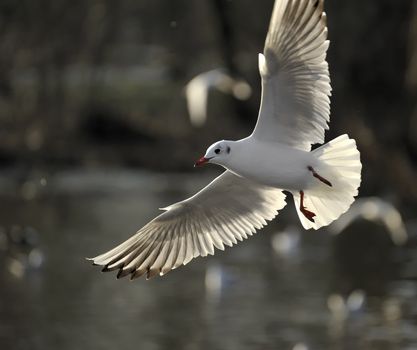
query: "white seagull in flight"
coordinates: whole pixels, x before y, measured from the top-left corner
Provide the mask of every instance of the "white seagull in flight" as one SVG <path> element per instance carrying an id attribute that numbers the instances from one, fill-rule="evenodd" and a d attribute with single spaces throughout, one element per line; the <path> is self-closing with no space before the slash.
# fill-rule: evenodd
<path id="1" fill-rule="evenodd" d="M 130 275 L 131 280 L 144 274 L 149 278 L 158 275 L 163 275 L 199 256 L 214 255 L 214 247 L 221 250 L 249 237 L 273 219 L 286 204 L 284 190 L 292 193 L 300 221 L 305 229 L 318 229 L 329 224 L 348 210 L 358 192 L 361 179 L 361 168 L 360 155 L 355 142 L 344 134 L 312 151 L 311 145 L 324 143 L 324 134 L 329 122 L 331 88 L 326 54 L 329 44 L 327 37 L 326 16 L 323 10 L 323 0 L 276 0 L 266 40 L 263 54 L 259 54 L 259 68 L 262 79 L 262 98 L 257 123 L 251 135 L 238 141 L 222 140 L 211 145 L 195 165 L 213 163 L 223 167 L 227 170 L 192 197 L 164 208 L 164 212 L 148 223 L 130 238 L 110 251 L 91 259 L 95 265 L 103 265 L 103 271 L 118 270 L 117 278 Z"/>

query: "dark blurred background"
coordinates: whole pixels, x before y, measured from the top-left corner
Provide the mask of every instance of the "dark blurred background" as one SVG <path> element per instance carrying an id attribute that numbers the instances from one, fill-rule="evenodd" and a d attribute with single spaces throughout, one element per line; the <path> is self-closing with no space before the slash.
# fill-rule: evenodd
<path id="1" fill-rule="evenodd" d="M 199 259 L 159 280 L 128 283 L 99 273 L 82 260 L 103 251 L 124 239 L 157 213 L 157 208 L 181 199 L 208 183 L 219 169 L 193 169 L 192 164 L 214 140 L 243 138 L 250 133 L 256 121 L 260 95 L 257 55 L 262 49 L 274 0 L 255 1 L 243 0 L 139 0 L 53 0 L 22 1 L 0 0 L 0 349 L 86 348 L 167 349 L 417 349 L 417 239 L 417 1 L 411 0 L 325 1 L 331 44 L 328 55 L 333 89 L 331 123 L 327 141 L 345 132 L 357 140 L 363 163 L 363 179 L 358 204 L 342 225 L 316 232 L 303 232 L 290 202 L 278 219 L 256 237 L 212 258 Z M 252 93 L 245 101 L 214 87 L 209 92 L 204 125 L 194 127 L 187 112 L 186 86 L 196 75 L 218 69 L 250 85 Z"/>

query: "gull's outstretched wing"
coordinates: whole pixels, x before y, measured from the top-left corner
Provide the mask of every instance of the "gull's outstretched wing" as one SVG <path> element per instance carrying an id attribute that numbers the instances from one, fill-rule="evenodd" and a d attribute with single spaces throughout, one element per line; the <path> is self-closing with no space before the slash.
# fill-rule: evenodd
<path id="1" fill-rule="evenodd" d="M 162 275 L 179 266 L 187 264 L 192 258 L 214 254 L 214 247 L 223 250 L 225 245 L 230 246 L 246 238 L 265 225 L 277 215 L 278 211 L 286 205 L 285 196 L 281 190 L 260 185 L 226 171 L 198 193 L 188 199 L 165 208 L 166 211 L 147 224 L 128 240 L 108 252 L 91 259 L 94 264 L 104 266 L 104 271 L 119 270 L 118 277 L 122 277 L 130 274 L 132 279 L 140 276 L 146 273 L 148 278 L 158 274 Z"/>
<path id="2" fill-rule="evenodd" d="M 324 133 L 328 126 L 330 110 L 330 100 L 331 90 L 328 66 L 326 55 L 329 44 L 327 37 L 326 16 L 323 10 L 323 0 L 276 0 L 265 44 L 264 53 L 259 55 L 259 68 L 262 79 L 262 97 L 258 121 L 252 136 L 259 139 L 284 143 L 296 148 L 304 150 L 310 150 L 312 144 L 324 142 Z"/>

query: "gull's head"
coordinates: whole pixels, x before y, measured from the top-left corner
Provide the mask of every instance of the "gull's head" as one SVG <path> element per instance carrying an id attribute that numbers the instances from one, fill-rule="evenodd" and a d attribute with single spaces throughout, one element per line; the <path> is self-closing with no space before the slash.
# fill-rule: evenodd
<path id="1" fill-rule="evenodd" d="M 222 140 L 215 143 L 210 146 L 207 150 L 204 156 L 197 160 L 194 166 L 201 166 L 207 163 L 212 163 L 220 165 L 225 165 L 232 151 L 231 141 Z"/>

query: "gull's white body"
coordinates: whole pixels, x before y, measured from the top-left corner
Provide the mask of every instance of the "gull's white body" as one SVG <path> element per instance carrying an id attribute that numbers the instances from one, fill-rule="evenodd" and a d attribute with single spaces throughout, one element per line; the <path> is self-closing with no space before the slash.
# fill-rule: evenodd
<path id="1" fill-rule="evenodd" d="M 287 145 L 273 142 L 263 142 L 251 136 L 250 137 L 237 141 L 233 143 L 233 156 L 226 162 L 218 163 L 235 174 L 265 185 L 281 189 L 297 191 L 301 189 L 308 189 L 317 184 L 317 180 L 313 178 L 307 166 L 311 166 L 316 169 L 321 168 L 325 166 L 313 153 L 300 150 L 291 147 Z"/>
<path id="2" fill-rule="evenodd" d="M 199 160 L 198 164 L 209 162 L 223 166 L 227 170 L 192 197 L 164 208 L 164 212 L 147 224 L 129 239 L 107 252 L 92 259 L 94 264 L 104 266 L 103 271 L 118 270 L 118 278 L 131 274 L 132 279 L 145 274 L 149 277 L 160 275 L 187 263 L 195 257 L 214 254 L 214 248 L 223 249 L 247 238 L 272 220 L 286 204 L 284 190 L 289 190 L 293 196 L 299 218 L 304 228 L 318 229 L 329 224 L 349 209 L 357 194 L 361 179 L 361 162 L 355 141 L 344 135 L 324 144 L 324 134 L 330 118 L 330 81 L 326 55 L 329 44 L 327 37 L 326 16 L 323 10 L 323 0 L 276 0 L 265 44 L 264 53 L 259 55 L 259 69 L 262 80 L 262 99 L 257 123 L 253 132 L 249 137 L 238 141 L 220 141 L 209 147 L 204 157 Z M 324 145 L 311 151 L 312 144 Z"/>

